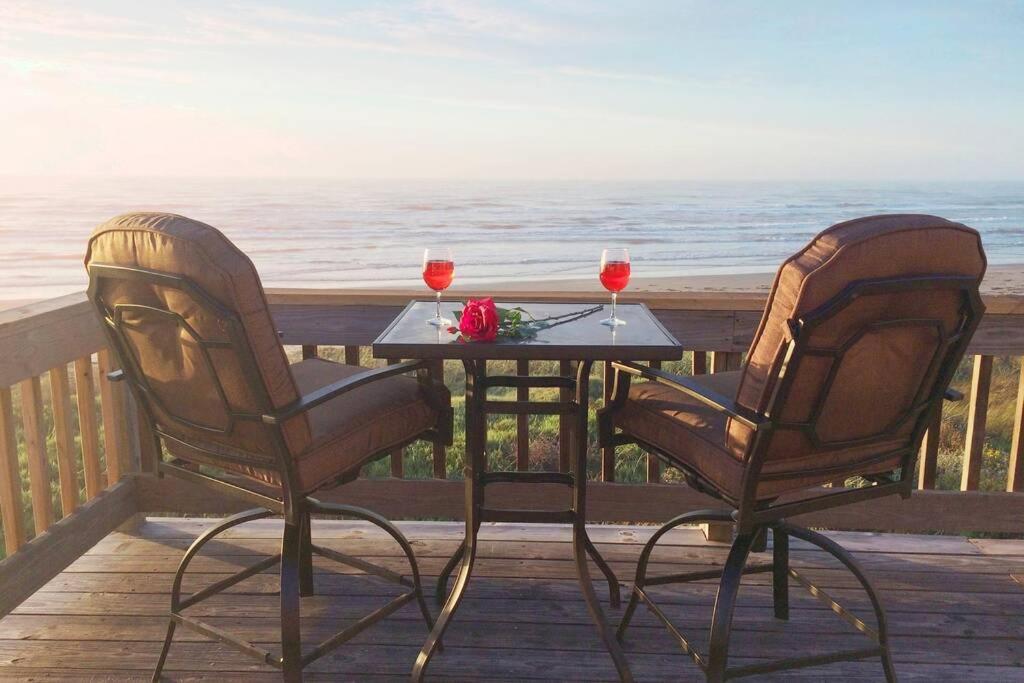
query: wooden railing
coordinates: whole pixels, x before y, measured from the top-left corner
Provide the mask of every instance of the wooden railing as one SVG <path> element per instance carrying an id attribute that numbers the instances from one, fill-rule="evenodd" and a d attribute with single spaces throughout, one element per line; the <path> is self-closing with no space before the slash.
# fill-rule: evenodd
<path id="1" fill-rule="evenodd" d="M 122 387 L 104 377 L 113 364 L 93 311 L 82 293 L 0 313 L 0 510 L 8 559 L 0 563 L 0 578 L 14 574 L 24 583 L 0 601 L 0 614 L 102 537 L 137 512 L 224 513 L 238 508 L 235 503 L 197 492 L 189 483 L 151 476 L 152 456 L 140 455 L 139 420 Z M 937 420 L 922 447 L 918 492 L 908 501 L 883 501 L 809 515 L 806 522 L 817 526 L 854 529 L 1024 532 L 1024 494 L 1024 477 L 1024 376 L 1017 392 L 1006 492 L 978 492 L 994 356 L 1024 356 L 1024 297 L 986 297 L 987 313 L 972 343 L 973 366 L 963 459 L 962 492 L 934 490 L 939 445 Z M 417 292 L 350 290 L 270 290 L 272 310 L 284 344 L 301 347 L 302 357 L 315 356 L 321 346 L 341 346 L 345 362 L 357 363 L 361 352 Z M 622 298 L 627 301 L 644 301 L 692 355 L 693 373 L 716 372 L 739 367 L 764 307 L 764 294 L 645 293 Z M 393 518 L 459 518 L 462 513 L 462 484 L 449 478 L 444 449 L 433 451 L 432 480 L 405 479 L 402 452 L 391 453 L 390 479 L 356 481 L 324 496 L 368 505 Z M 605 450 L 591 495 L 590 516 L 594 521 L 657 521 L 694 505 L 706 506 L 710 501 L 684 486 L 661 484 L 662 473 L 653 457 L 646 464 L 647 484 L 615 484 L 615 453 Z M 504 300 L 594 300 L 589 294 L 498 292 Z M 517 417 L 516 467 L 526 470 L 530 461 L 527 417 Z M 32 517 L 23 514 L 23 492 L 27 487 Z M 567 439 L 561 439 L 561 464 L 568 463 Z M 515 508 L 530 504 L 517 489 Z M 544 505 L 551 492 L 540 491 L 535 502 Z"/>

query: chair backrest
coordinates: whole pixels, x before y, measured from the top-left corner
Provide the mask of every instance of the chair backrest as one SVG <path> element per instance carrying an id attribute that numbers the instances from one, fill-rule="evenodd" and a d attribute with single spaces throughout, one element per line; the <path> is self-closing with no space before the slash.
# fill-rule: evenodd
<path id="1" fill-rule="evenodd" d="M 735 454 L 753 459 L 762 479 L 804 477 L 805 483 L 825 481 L 831 473 L 839 476 L 887 471 L 914 457 L 930 413 L 938 405 L 984 309 L 977 291 L 987 265 L 979 233 L 961 224 L 928 215 L 883 215 L 847 221 L 828 228 L 781 266 L 749 352 L 735 400 L 742 406 L 766 414 L 774 425 L 769 437 L 756 442 L 748 430 L 736 422 L 729 424 L 729 447 Z"/>
<path id="2" fill-rule="evenodd" d="M 159 434 L 174 455 L 230 469 L 245 467 L 278 470 L 284 455 L 258 416 L 296 401 L 299 395 L 270 314 L 262 286 L 252 262 L 215 228 L 184 217 L 161 213 L 133 213 L 119 216 L 99 226 L 91 236 L 85 262 L 90 278 L 89 296 L 98 309 L 130 382 L 138 390 Z M 283 425 L 282 436 L 290 455 L 301 453 L 311 442 L 310 427 L 304 414 Z"/>

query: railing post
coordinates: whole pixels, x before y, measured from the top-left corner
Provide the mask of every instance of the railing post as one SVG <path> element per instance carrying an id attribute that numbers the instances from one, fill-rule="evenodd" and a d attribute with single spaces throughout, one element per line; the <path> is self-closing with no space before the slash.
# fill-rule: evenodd
<path id="1" fill-rule="evenodd" d="M 74 360 L 76 401 L 78 408 L 81 439 L 86 498 L 91 500 L 104 488 L 102 480 L 102 470 L 100 466 L 98 426 L 95 405 L 95 386 L 93 378 L 93 364 L 91 355 Z"/>
<path id="2" fill-rule="evenodd" d="M 691 351 L 691 371 L 693 376 L 707 374 L 708 367 L 707 358 L 707 351 Z"/>
<path id="3" fill-rule="evenodd" d="M 646 453 L 646 479 L 647 483 L 660 483 L 661 479 L 661 463 L 657 456 L 652 453 Z M 662 361 L 654 360 L 649 363 L 650 368 L 661 369 L 662 365 Z"/>
<path id="4" fill-rule="evenodd" d="M 741 368 L 742 354 L 739 352 L 723 352 L 713 351 L 711 354 L 711 372 L 714 373 L 736 370 Z"/>
<path id="5" fill-rule="evenodd" d="M 984 448 L 988 401 L 992 375 L 993 357 L 986 355 L 975 355 L 973 364 L 971 393 L 966 435 L 961 484 L 961 490 L 966 491 L 978 490 L 979 485 Z"/>
<path id="6" fill-rule="evenodd" d="M 360 363 L 360 346 L 344 346 L 344 363 L 348 365 L 354 365 L 358 366 Z"/>
<path id="7" fill-rule="evenodd" d="M 389 457 L 390 461 L 390 473 L 392 477 L 399 478 L 403 478 L 404 472 L 404 448 L 391 449 Z M 400 359 L 387 359 L 387 365 L 396 365 L 400 363 Z"/>
<path id="8" fill-rule="evenodd" d="M 1006 488 L 1008 492 L 1024 492 L 1024 357 L 1022 357 L 1017 396 L 1014 410 L 1015 417 L 1011 445 Z"/>
<path id="9" fill-rule="evenodd" d="M 601 462 L 602 480 L 606 482 L 615 482 L 615 446 L 607 446 L 602 449 L 601 458 Z M 611 360 L 603 362 L 603 404 L 607 406 L 611 399 L 612 395 L 614 376 L 614 371 Z"/>
<path id="10" fill-rule="evenodd" d="M 49 374 L 56 446 L 62 513 L 64 517 L 72 513 L 79 505 L 78 486 L 70 395 L 70 387 L 66 365 L 62 364 L 49 370 Z"/>
<path id="11" fill-rule="evenodd" d="M 25 529 L 22 517 L 22 487 L 19 467 L 11 391 L 9 387 L 0 387 L 0 513 L 3 525 L 6 554 L 10 555 L 19 549 L 26 541 Z"/>
<path id="12" fill-rule="evenodd" d="M 304 360 L 313 359 L 318 357 L 318 349 L 316 345 L 302 345 L 301 349 L 302 359 Z"/>
<path id="13" fill-rule="evenodd" d="M 525 414 L 516 415 L 517 425 L 516 447 L 517 471 L 529 471 L 529 416 Z M 522 359 L 516 361 L 516 374 L 522 377 L 529 376 L 529 360 Z M 517 387 L 517 401 L 529 401 L 529 387 Z"/>
<path id="14" fill-rule="evenodd" d="M 160 446 L 151 427 L 149 420 L 143 408 L 133 394 L 129 390 L 126 394 L 127 417 L 129 424 L 128 441 L 131 445 L 131 452 L 137 456 L 137 465 L 139 471 L 149 474 L 157 474 L 158 468 Z M 132 457 L 133 467 L 136 463 L 136 459 Z"/>
<path id="15" fill-rule="evenodd" d="M 918 476 L 918 489 L 935 489 L 939 441 L 942 421 L 942 405 L 940 404 L 934 412 L 928 425 L 927 430 L 923 438 L 919 455 L 920 464 Z"/>
<path id="16" fill-rule="evenodd" d="M 54 521 L 50 495 L 50 472 L 46 446 L 46 434 L 44 428 L 40 376 L 34 376 L 19 383 L 21 398 L 23 431 L 29 472 L 33 516 L 36 536 L 48 529 Z"/>
<path id="17" fill-rule="evenodd" d="M 433 469 L 433 477 L 440 479 L 447 479 L 446 447 L 443 443 L 435 442 L 432 449 Z M 444 361 L 439 359 L 432 362 L 433 364 L 432 370 L 438 381 L 443 383 L 444 379 Z"/>
<path id="18" fill-rule="evenodd" d="M 108 487 L 120 480 L 123 472 L 127 471 L 123 436 L 125 411 L 122 388 L 108 379 L 107 374 L 115 369 L 110 352 L 105 348 L 98 352 L 100 379 L 101 408 L 104 430 L 104 437 Z"/>
<path id="19" fill-rule="evenodd" d="M 559 416 L 559 469 L 563 472 L 569 471 L 571 458 L 571 447 L 572 415 L 563 414 Z M 569 377 L 573 375 L 572 365 L 571 361 L 559 361 L 559 375 Z M 570 389 L 561 388 L 559 400 L 564 403 L 572 400 L 572 393 Z"/>

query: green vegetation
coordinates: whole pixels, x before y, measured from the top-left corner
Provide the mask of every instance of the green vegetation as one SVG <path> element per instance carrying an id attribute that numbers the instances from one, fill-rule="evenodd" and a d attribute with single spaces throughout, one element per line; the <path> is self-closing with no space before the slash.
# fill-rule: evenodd
<path id="1" fill-rule="evenodd" d="M 1005 488 L 1020 366 L 1020 358 L 997 357 L 994 362 L 981 482 L 982 490 L 999 491 Z M 954 490 L 959 489 L 968 405 L 966 400 L 958 403 L 947 403 L 944 412 L 937 472 L 937 488 Z M 448 450 L 447 465 L 449 478 L 461 478 L 464 465 L 464 374 L 460 363 L 445 363 L 445 381 L 452 391 L 455 410 L 455 444 Z M 529 420 L 531 469 L 554 469 L 558 461 L 558 416 L 531 416 Z M 516 458 L 516 416 L 496 416 L 489 419 L 488 462 L 492 469 L 514 469 Z M 58 519 L 61 509 L 57 468 L 55 438 L 48 382 L 43 381 L 44 427 L 48 433 L 47 450 L 50 456 L 51 504 Z M 15 386 L 13 393 L 22 489 L 22 509 L 26 532 L 30 537 L 33 527 L 27 463 L 21 424 L 19 391 Z M 646 475 L 646 455 L 633 446 L 618 449 L 616 464 L 616 480 L 627 483 L 643 482 Z M 416 443 L 405 450 L 404 473 L 407 478 L 430 478 L 433 471 L 430 444 Z M 957 374 L 952 386 L 969 394 L 972 360 L 967 358 Z M 384 457 L 366 466 L 364 475 L 370 477 L 389 477 L 389 459 Z M 600 454 L 597 448 L 592 412 L 590 436 L 591 445 L 589 467 L 592 475 L 600 470 Z M 602 393 L 600 369 L 596 366 L 589 386 L 592 405 L 600 406 Z M 80 500 L 85 496 L 81 464 L 77 409 L 73 400 Z M 531 362 L 531 374 L 555 374 L 558 365 L 551 362 Z M 681 362 L 664 364 L 667 371 L 689 374 L 691 360 L 688 353 Z M 534 388 L 531 392 L 531 400 L 551 400 L 558 390 Z M 515 370 L 513 363 L 491 362 L 490 372 L 512 374 Z M 321 356 L 334 360 L 342 360 L 341 348 L 321 347 Z M 491 391 L 492 398 L 513 398 L 514 389 Z M 680 481 L 678 474 L 671 470 L 664 473 L 664 481 Z M 365 365 L 377 364 L 364 348 L 361 361 Z M 289 351 L 294 360 L 298 355 L 298 349 Z M 3 552 L 2 535 L 0 530 L 0 558 Z M 101 424 L 100 446 L 102 454 L 103 438 Z"/>

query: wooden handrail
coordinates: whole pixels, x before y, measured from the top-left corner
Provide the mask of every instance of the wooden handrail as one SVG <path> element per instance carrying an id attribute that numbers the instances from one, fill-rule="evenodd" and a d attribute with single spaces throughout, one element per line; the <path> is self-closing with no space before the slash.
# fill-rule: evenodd
<path id="1" fill-rule="evenodd" d="M 103 489 L 139 470 L 140 446 L 145 440 L 122 386 L 112 385 L 103 373 L 114 365 L 95 314 L 83 292 L 0 312 L 0 515 L 9 554 L 77 507 L 97 497 Z M 410 299 L 426 297 L 422 289 L 278 289 L 268 289 L 268 298 L 284 344 L 302 346 L 302 357 L 313 358 L 326 346 L 343 346 L 345 363 L 358 364 L 361 352 Z M 646 303 L 692 354 L 692 371 L 696 374 L 736 369 L 759 322 L 766 297 L 764 292 L 625 292 L 621 301 Z M 984 404 L 988 397 L 986 368 L 990 368 L 993 356 L 1024 356 L 1024 296 L 985 294 L 987 311 L 969 350 L 979 368 L 972 386 L 964 462 L 964 487 L 971 492 L 978 487 L 985 433 Z M 1024 372 L 1015 407 L 1016 421 L 1006 487 L 1009 492 L 1024 488 Z M 604 292 L 529 292 L 503 290 L 485 292 L 501 300 L 540 301 L 551 300 L 602 301 Z M 919 488 L 934 488 L 940 419 L 935 420 L 923 447 Z M 522 416 L 516 418 L 516 463 L 521 470 L 529 465 L 528 421 Z M 32 495 L 34 529 L 26 529 L 21 514 L 22 470 L 29 471 L 28 488 Z M 433 453 L 432 470 L 435 478 L 445 479 L 449 467 L 442 447 Z M 604 453 L 600 471 L 604 480 L 614 481 L 616 461 L 611 451 Z M 653 483 L 662 479 L 656 458 L 647 460 L 647 480 Z M 391 475 L 403 477 L 402 453 L 392 453 Z M 447 299 L 461 300 L 484 292 L 449 290 Z M 59 483 L 59 510 L 52 504 L 51 487 Z M 55 437 L 54 454 L 48 452 L 47 437 L 51 429 Z M 84 496 L 78 491 L 78 469 L 84 474 Z M 15 439 L 16 423 L 21 423 L 24 439 Z M 563 461 L 568 453 L 567 442 L 560 449 Z M 67 373 L 69 364 L 73 365 L 72 383 Z M 56 472 L 50 473 L 50 462 L 57 462 Z"/>

